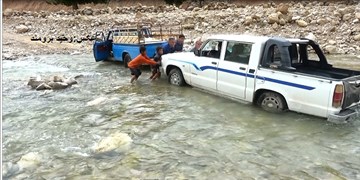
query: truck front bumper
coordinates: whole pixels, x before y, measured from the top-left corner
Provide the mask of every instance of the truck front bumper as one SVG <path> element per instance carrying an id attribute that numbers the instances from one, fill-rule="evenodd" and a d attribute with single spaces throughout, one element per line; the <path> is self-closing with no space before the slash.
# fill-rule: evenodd
<path id="1" fill-rule="evenodd" d="M 343 110 L 342 110 L 337 114 L 330 114 L 327 120 L 330 122 L 332 122 L 338 124 L 342 124 L 357 120 L 360 120 L 360 104 L 357 105 Z"/>

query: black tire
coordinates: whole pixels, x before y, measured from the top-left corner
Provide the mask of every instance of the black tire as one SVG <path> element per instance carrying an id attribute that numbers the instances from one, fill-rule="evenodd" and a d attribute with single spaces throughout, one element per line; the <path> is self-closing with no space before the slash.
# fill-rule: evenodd
<path id="1" fill-rule="evenodd" d="M 124 61 L 124 67 L 127 68 L 128 68 L 128 64 L 131 60 L 131 58 L 129 54 L 125 54 L 124 59 L 123 63 Z"/>
<path id="2" fill-rule="evenodd" d="M 262 93 L 258 99 L 257 104 L 259 106 L 266 111 L 274 113 L 279 113 L 283 112 L 287 109 L 287 105 L 285 99 L 280 94 L 273 92 L 264 92 L 263 95 Z"/>
<path id="3" fill-rule="evenodd" d="M 169 72 L 168 80 L 171 85 L 180 86 L 184 86 L 186 84 L 182 73 L 180 69 L 176 68 L 172 68 L 174 69 L 171 69 L 170 74 Z"/>

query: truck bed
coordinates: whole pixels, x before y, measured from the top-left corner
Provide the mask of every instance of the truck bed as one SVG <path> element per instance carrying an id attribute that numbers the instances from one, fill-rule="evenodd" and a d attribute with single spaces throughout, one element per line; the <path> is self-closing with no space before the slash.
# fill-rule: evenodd
<path id="1" fill-rule="evenodd" d="M 306 66 L 302 64 L 294 65 L 295 69 L 296 67 L 296 72 L 297 72 L 314 75 L 317 76 L 339 80 L 340 80 L 354 76 L 360 75 L 360 71 L 350 70 L 346 69 L 336 68 L 330 66 L 325 68 L 309 66 Z"/>

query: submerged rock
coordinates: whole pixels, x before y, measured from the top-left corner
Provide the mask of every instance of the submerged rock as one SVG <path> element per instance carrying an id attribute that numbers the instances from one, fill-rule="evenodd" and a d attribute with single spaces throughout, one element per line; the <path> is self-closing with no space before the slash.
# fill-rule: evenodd
<path id="1" fill-rule="evenodd" d="M 27 85 L 31 86 L 32 89 L 41 90 L 57 90 L 64 89 L 71 86 L 78 83 L 77 82 L 75 79 L 76 78 L 68 78 L 66 79 L 62 76 L 54 76 L 48 79 L 41 79 L 41 77 L 30 77 L 29 81 L 28 81 Z"/>
<path id="2" fill-rule="evenodd" d="M 115 150 L 116 151 L 124 151 L 130 148 L 132 141 L 131 137 L 128 134 L 124 133 L 117 132 L 113 134 L 112 134 L 109 136 L 99 141 L 101 142 L 97 143 L 94 149 L 96 153 L 102 153 L 111 151 Z"/>

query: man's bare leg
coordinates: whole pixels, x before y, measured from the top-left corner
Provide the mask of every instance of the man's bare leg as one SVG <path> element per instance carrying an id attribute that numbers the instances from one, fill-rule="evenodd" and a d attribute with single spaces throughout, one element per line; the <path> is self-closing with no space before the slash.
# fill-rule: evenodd
<path id="1" fill-rule="evenodd" d="M 137 81 L 137 77 L 135 76 L 134 75 L 131 79 L 130 83 L 133 83 L 136 79 Z"/>

